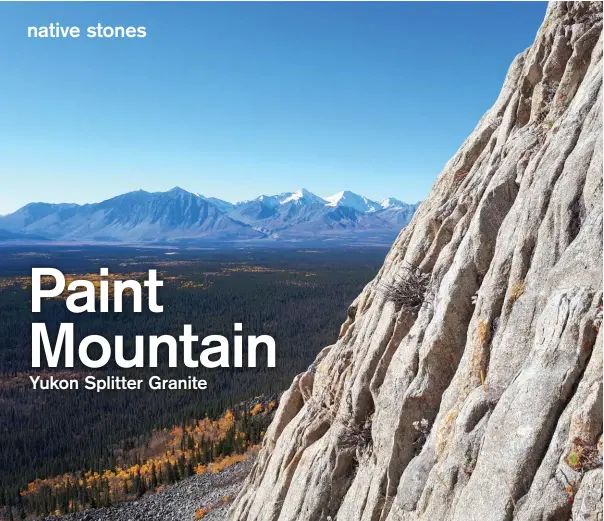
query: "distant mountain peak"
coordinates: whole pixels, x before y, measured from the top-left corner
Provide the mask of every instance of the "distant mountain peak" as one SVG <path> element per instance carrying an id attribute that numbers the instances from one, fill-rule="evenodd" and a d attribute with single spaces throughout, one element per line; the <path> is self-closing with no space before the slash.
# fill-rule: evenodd
<path id="1" fill-rule="evenodd" d="M 307 190 L 303 188 L 301 188 L 290 194 L 282 194 L 287 196 L 279 202 L 282 204 L 285 204 L 291 202 L 301 203 L 305 202 L 312 203 L 324 204 L 327 202 L 318 196 Z"/>
<path id="2" fill-rule="evenodd" d="M 378 211 L 382 209 L 380 204 L 365 197 L 348 190 L 344 190 L 324 199 L 328 202 L 328 206 L 336 207 L 343 206 L 352 208 L 362 213 L 370 213 Z"/>
<path id="3" fill-rule="evenodd" d="M 199 194 L 194 194 L 178 186 L 175 186 L 170 190 L 166 193 L 173 194 L 182 194 L 193 195 L 197 195 Z"/>
<path id="4" fill-rule="evenodd" d="M 388 209 L 403 208 L 409 205 L 395 198 L 389 197 L 388 197 L 379 202 L 380 206 L 384 209 Z"/>
<path id="5" fill-rule="evenodd" d="M 218 208 L 218 209 L 224 213 L 227 213 L 233 209 L 235 205 L 227 201 L 214 197 L 207 197 L 199 193 L 195 193 L 198 197 Z"/>

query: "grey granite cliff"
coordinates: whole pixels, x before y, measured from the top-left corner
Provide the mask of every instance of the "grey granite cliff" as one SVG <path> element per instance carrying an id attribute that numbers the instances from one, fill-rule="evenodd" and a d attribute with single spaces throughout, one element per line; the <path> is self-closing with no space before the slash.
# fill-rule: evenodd
<path id="1" fill-rule="evenodd" d="M 284 396 L 255 466 L 228 517 L 233 521 L 596 521 L 602 517 L 602 3 L 551 3 L 534 44 L 513 61 L 497 101 L 441 173 L 431 193 L 394 244 L 380 272 L 353 303 L 337 344 L 324 348 L 311 368 L 296 378 Z M 419 308 L 406 297 L 396 298 L 406 279 L 414 279 L 422 289 Z"/>

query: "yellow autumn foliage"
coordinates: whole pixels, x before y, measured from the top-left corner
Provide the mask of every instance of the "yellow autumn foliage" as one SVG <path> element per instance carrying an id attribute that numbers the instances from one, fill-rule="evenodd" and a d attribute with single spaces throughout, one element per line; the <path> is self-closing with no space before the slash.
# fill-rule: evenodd
<path id="1" fill-rule="evenodd" d="M 125 491 L 132 491 L 137 480 L 143 480 L 146 484 L 156 480 L 159 489 L 158 474 L 163 473 L 166 477 L 168 465 L 173 467 L 179 464 L 189 465 L 199 453 L 204 442 L 218 443 L 226 438 L 236 424 L 235 414 L 228 409 L 221 418 L 215 419 L 205 418 L 184 426 L 177 426 L 155 432 L 151 439 L 157 441 L 156 454 L 135 464 L 118 466 L 98 472 L 89 470 L 81 473 L 69 473 L 45 479 L 38 479 L 29 483 L 26 489 L 21 492 L 22 497 L 43 495 L 44 491 L 50 488 L 58 495 L 84 487 L 90 491 L 104 490 L 112 502 L 127 499 Z M 246 439 L 246 434 L 236 429 L 234 435 L 240 447 L 247 451 L 246 453 L 221 456 L 206 465 L 197 463 L 193 470 L 198 476 L 209 472 L 214 474 L 236 463 L 246 460 L 255 449 Z M 253 416 L 268 413 L 276 405 L 272 402 L 265 407 L 258 402 L 248 413 Z M 71 502 L 69 511 L 77 511 L 83 509 L 85 505 L 81 505 Z"/>

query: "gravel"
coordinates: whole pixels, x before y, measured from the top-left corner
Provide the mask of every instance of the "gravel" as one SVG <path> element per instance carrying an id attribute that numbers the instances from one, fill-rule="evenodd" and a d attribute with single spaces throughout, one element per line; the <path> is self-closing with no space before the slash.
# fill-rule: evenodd
<path id="1" fill-rule="evenodd" d="M 224 520 L 231 501 L 236 497 L 253 463 L 253 458 L 233 465 L 216 474 L 206 474 L 199 476 L 194 476 L 179 482 L 158 493 L 145 496 L 137 500 L 123 503 L 110 507 L 87 511 L 63 516 L 47 518 L 43 521 L 99 521 L 194 521 L 196 510 L 213 505 L 219 505 L 211 510 L 207 515 L 203 517 L 203 521 L 220 521 Z M 229 501 L 221 502 L 228 497 Z"/>

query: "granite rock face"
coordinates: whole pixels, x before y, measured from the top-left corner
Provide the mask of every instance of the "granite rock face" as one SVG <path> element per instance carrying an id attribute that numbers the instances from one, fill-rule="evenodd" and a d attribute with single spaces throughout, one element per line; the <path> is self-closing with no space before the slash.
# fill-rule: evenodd
<path id="1" fill-rule="evenodd" d="M 441 173 L 429 197 L 394 244 L 380 272 L 353 303 L 336 344 L 324 349 L 309 370 L 296 378 L 284 396 L 255 465 L 229 515 L 231 521 L 590 521 L 602 520 L 602 123 L 602 3 L 551 3 L 534 44 L 513 61 L 497 101 Z M 423 277 L 429 279 L 420 309 L 396 299 L 389 290 L 407 277 Z"/>

